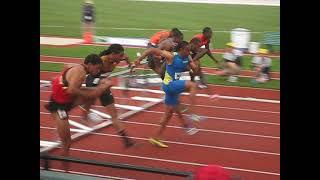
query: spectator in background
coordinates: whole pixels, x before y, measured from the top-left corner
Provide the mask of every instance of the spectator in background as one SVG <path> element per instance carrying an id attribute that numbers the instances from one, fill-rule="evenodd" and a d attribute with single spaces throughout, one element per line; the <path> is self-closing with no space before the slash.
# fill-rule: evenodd
<path id="1" fill-rule="evenodd" d="M 241 50 L 237 50 L 235 47 L 234 43 L 233 43 L 230 42 L 225 45 L 227 46 L 225 52 L 223 56 L 224 61 L 223 70 L 217 72 L 217 75 L 224 76 L 229 76 L 228 81 L 231 82 L 237 82 L 238 78 L 237 76 L 240 72 L 241 68 L 241 62 L 242 56 L 243 54 Z"/>
<path id="2" fill-rule="evenodd" d="M 206 165 L 208 166 L 204 166 L 198 169 L 195 174 L 194 180 L 242 180 L 242 178 L 240 177 L 235 176 L 231 176 L 229 172 L 226 169 L 221 166 L 215 165 Z"/>
<path id="3" fill-rule="evenodd" d="M 94 4 L 92 0 L 85 0 L 85 2 L 83 6 L 82 23 L 83 34 L 83 38 L 86 44 L 87 43 L 92 43 L 94 34 L 95 34 L 94 27 L 95 29 L 95 11 Z"/>
<path id="4" fill-rule="evenodd" d="M 256 72 L 255 81 L 260 83 L 264 83 L 270 79 L 270 70 L 272 62 L 272 61 L 268 56 L 268 50 L 266 49 L 259 49 L 259 51 L 256 56 L 253 57 L 252 62 L 252 66 Z"/>

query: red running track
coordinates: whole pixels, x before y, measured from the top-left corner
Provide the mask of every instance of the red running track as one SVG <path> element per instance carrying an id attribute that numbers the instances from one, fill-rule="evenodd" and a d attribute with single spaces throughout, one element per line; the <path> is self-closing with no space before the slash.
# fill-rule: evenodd
<path id="1" fill-rule="evenodd" d="M 62 63 L 66 64 L 67 63 L 72 63 L 79 64 L 83 62 L 84 61 L 80 58 L 68 57 L 66 57 L 50 56 L 40 55 L 40 61 L 43 62 L 47 62 Z M 240 75 L 246 77 L 253 77 L 255 76 L 255 72 L 250 70 L 241 70 Z M 215 68 L 202 67 L 204 73 L 217 75 L 216 74 L 218 70 L 219 69 Z M 272 72 L 271 71 L 270 76 L 272 79 L 280 80 L 280 72 Z M 127 67 L 127 64 L 124 62 L 122 62 L 118 65 L 121 67 Z"/>
<path id="2" fill-rule="evenodd" d="M 181 127 L 176 117 L 172 119 L 163 136 L 170 148 L 162 149 L 153 146 L 147 142 L 147 138 L 153 134 L 158 126 L 158 123 L 163 113 L 163 105 L 160 104 L 137 114 L 127 119 L 124 124 L 129 134 L 138 142 L 139 146 L 128 149 L 123 149 L 120 139 L 113 128 L 107 127 L 95 132 L 76 141 L 72 145 L 71 156 L 88 159 L 95 159 L 101 161 L 116 162 L 186 171 L 194 171 L 202 165 L 209 164 L 219 164 L 229 169 L 232 174 L 241 176 L 248 180 L 279 180 L 280 166 L 280 109 L 279 104 L 253 102 L 234 100 L 221 100 L 210 102 L 204 98 L 200 97 L 197 104 L 196 112 L 201 115 L 209 116 L 209 118 L 196 125 L 201 131 L 193 136 L 187 136 Z M 84 165 L 71 164 L 70 169 L 74 171 L 104 175 L 138 179 L 180 179 L 171 177 L 157 175 L 105 168 L 100 168 Z M 40 97 L 40 134 L 41 140 L 52 141 L 57 141 L 57 136 L 55 130 L 55 123 L 49 116 L 43 105 L 50 95 L 50 91 L 46 90 L 41 90 Z M 112 90 L 118 104 L 126 103 L 140 107 L 143 103 L 123 98 L 120 90 Z M 80 112 L 76 109 L 70 112 L 70 119 L 92 127 L 92 124 L 81 121 L 79 117 Z M 129 96 L 140 96 L 147 95 L 140 92 L 130 92 Z M 61 170 L 62 166 L 59 162 L 51 164 L 55 168 Z M 98 103 L 94 108 L 101 111 L 105 111 Z M 41 78 L 49 78 L 53 74 L 48 75 L 41 73 Z M 61 154 L 61 149 L 56 149 L 51 153 L 56 154 Z M 181 102 L 188 103 L 187 97 L 183 97 Z M 153 94 L 147 94 L 151 97 L 158 96 Z"/>
<path id="3" fill-rule="evenodd" d="M 240 87 L 236 87 L 217 85 L 209 85 L 209 86 L 208 90 L 199 90 L 199 93 L 205 93 L 208 91 L 214 92 L 216 94 L 228 96 L 245 97 L 250 97 L 262 99 L 279 100 L 280 100 L 280 91 L 278 90 L 264 89 L 258 88 Z M 47 72 L 43 71 L 41 72 L 40 73 L 40 79 L 43 80 L 47 80 L 51 81 L 59 73 L 55 72 Z M 117 78 L 113 78 L 114 82 L 117 82 Z M 212 94 L 214 93 L 209 93 Z"/>

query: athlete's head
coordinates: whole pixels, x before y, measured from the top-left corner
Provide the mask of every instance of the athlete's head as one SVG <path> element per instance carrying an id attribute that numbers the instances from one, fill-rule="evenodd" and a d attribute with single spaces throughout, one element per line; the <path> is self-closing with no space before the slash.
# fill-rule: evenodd
<path id="1" fill-rule="evenodd" d="M 212 36 L 212 29 L 209 27 L 205 27 L 202 32 L 202 33 L 207 40 L 210 40 Z"/>
<path id="2" fill-rule="evenodd" d="M 100 57 L 96 54 L 89 54 L 85 59 L 84 63 L 86 67 L 88 73 L 92 75 L 95 75 L 99 73 L 102 66 L 102 61 Z"/>
<path id="3" fill-rule="evenodd" d="M 112 62 L 118 62 L 122 60 L 124 55 L 124 47 L 123 49 L 122 45 L 118 44 L 112 44 L 108 47 L 109 48 L 103 51 L 99 54 L 100 57 L 104 56 L 108 56 L 108 59 Z"/>
<path id="4" fill-rule="evenodd" d="M 200 45 L 201 42 L 200 39 L 196 38 L 193 38 L 190 42 L 190 50 L 194 52 L 195 52 L 201 47 L 201 43 Z"/>
<path id="5" fill-rule="evenodd" d="M 190 47 L 189 43 L 185 41 L 181 41 L 177 46 L 176 49 L 179 55 L 183 57 L 186 57 L 190 55 Z"/>
<path id="6" fill-rule="evenodd" d="M 173 40 L 175 43 L 179 43 L 179 42 L 183 41 L 183 34 L 179 29 L 175 28 L 174 27 L 171 31 L 172 36 Z"/>

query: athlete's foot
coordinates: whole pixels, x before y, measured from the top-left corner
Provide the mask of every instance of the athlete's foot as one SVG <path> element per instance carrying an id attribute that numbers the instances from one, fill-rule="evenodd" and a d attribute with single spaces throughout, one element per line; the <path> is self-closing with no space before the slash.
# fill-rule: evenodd
<path id="1" fill-rule="evenodd" d="M 184 113 L 188 111 L 188 107 L 184 105 L 181 105 L 180 110 L 181 113 Z"/>
<path id="2" fill-rule="evenodd" d="M 192 114 L 190 118 L 191 120 L 199 122 L 201 119 L 201 117 L 195 114 Z"/>
<path id="3" fill-rule="evenodd" d="M 186 131 L 187 134 L 192 135 L 196 134 L 199 130 L 197 128 L 193 127 L 189 128 L 187 128 Z"/>
<path id="4" fill-rule="evenodd" d="M 194 127 L 190 124 L 185 124 L 187 125 L 184 125 L 185 130 L 188 135 L 193 135 L 199 131 L 198 129 Z"/>
<path id="5" fill-rule="evenodd" d="M 197 86 L 201 89 L 204 89 L 209 87 L 205 84 L 200 84 Z"/>
<path id="6" fill-rule="evenodd" d="M 159 140 L 158 140 L 154 138 L 149 138 L 149 142 L 152 144 L 162 148 L 167 148 L 168 146 Z"/>
<path id="7" fill-rule="evenodd" d="M 127 137 L 124 137 L 123 140 L 124 146 L 125 148 L 129 148 L 136 144 L 133 140 Z"/>
<path id="8" fill-rule="evenodd" d="M 130 138 L 129 138 L 125 131 L 126 130 L 123 130 L 119 132 L 119 135 L 122 137 L 124 146 L 126 148 L 128 148 L 134 145 L 136 143 Z"/>

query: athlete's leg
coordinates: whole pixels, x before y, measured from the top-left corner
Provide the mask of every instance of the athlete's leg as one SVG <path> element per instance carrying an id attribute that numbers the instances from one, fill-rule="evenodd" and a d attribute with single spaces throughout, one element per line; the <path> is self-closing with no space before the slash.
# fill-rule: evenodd
<path id="1" fill-rule="evenodd" d="M 197 88 L 196 83 L 189 81 L 185 81 L 185 85 L 184 90 L 185 91 L 190 93 L 190 108 L 189 110 L 192 115 L 194 112 L 194 105 L 196 104 L 195 101 L 195 94 L 196 96 Z"/>
<path id="2" fill-rule="evenodd" d="M 68 156 L 69 155 L 69 151 L 71 144 L 71 136 L 69 123 L 67 117 L 66 119 L 62 119 L 57 112 L 51 112 L 51 116 L 55 119 L 57 127 L 57 131 L 62 144 L 63 154 L 64 156 Z"/>
<path id="3" fill-rule="evenodd" d="M 157 130 L 155 138 L 157 139 L 161 139 L 161 136 L 168 123 L 172 116 L 174 111 L 173 110 L 173 106 L 171 106 L 165 105 L 165 111 L 164 115 L 161 120 L 160 123 L 160 128 Z"/>

